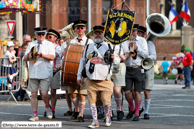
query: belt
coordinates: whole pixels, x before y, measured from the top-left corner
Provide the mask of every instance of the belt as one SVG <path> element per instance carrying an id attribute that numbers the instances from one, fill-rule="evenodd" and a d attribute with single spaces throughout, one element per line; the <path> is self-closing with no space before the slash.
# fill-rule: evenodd
<path id="1" fill-rule="evenodd" d="M 124 63 L 124 61 L 120 61 L 120 63 Z"/>
<path id="2" fill-rule="evenodd" d="M 135 66 L 131 67 L 127 66 L 127 68 L 140 68 L 142 66 Z"/>

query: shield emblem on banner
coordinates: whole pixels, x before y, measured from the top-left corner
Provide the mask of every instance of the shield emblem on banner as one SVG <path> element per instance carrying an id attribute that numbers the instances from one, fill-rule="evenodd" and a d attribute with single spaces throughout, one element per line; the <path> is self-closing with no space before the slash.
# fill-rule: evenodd
<path id="1" fill-rule="evenodd" d="M 117 45 L 122 43 L 130 38 L 133 27 L 133 25 L 135 17 L 135 11 L 130 11 L 120 10 L 110 9 L 108 12 L 107 17 L 106 24 L 105 24 L 104 37 L 110 42 L 114 45 Z"/>

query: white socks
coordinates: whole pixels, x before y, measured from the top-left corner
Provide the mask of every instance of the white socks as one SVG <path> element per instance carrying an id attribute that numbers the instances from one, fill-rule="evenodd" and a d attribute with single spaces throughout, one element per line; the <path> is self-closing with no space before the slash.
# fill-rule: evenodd
<path id="1" fill-rule="evenodd" d="M 145 99 L 145 110 L 144 114 L 148 114 L 149 109 L 150 105 L 151 99 Z"/>
<path id="2" fill-rule="evenodd" d="M 90 104 L 90 110 L 94 121 L 95 119 L 97 121 L 98 120 L 97 116 L 97 112 L 96 105 L 94 102 L 94 104 Z"/>
<path id="3" fill-rule="evenodd" d="M 122 111 L 122 96 L 119 98 L 115 98 L 116 104 L 117 105 L 116 108 L 117 111 Z"/>

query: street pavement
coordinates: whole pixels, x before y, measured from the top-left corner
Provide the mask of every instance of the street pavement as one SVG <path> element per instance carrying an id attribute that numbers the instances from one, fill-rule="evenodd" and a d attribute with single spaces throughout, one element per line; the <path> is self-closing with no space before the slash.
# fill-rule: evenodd
<path id="1" fill-rule="evenodd" d="M 194 129 L 194 87 L 192 84 L 190 90 L 184 90 L 181 88 L 185 85 L 175 85 L 173 80 L 169 80 L 167 85 L 163 85 L 163 80 L 159 80 L 155 79 L 154 89 L 151 93 L 151 104 L 149 112 L 150 118 L 151 119 L 147 120 L 143 119 L 143 112 L 141 115 L 139 121 L 132 121 L 132 119 L 128 120 L 126 118 L 128 111 L 128 105 L 125 100 L 123 107 L 125 115 L 124 119 L 121 121 L 117 121 L 116 116 L 116 105 L 113 96 L 112 103 L 112 108 L 114 111 L 115 117 L 113 118 L 112 125 L 108 128 L 115 129 Z M 44 104 L 42 100 L 39 100 L 38 114 L 40 119 L 39 122 L 54 122 L 58 121 L 62 122 L 62 128 L 67 129 L 86 129 L 88 125 L 92 123 L 92 116 L 91 118 L 88 102 L 86 104 L 85 113 L 84 111 L 85 118 L 85 122 L 70 121 L 70 116 L 62 116 L 68 109 L 65 99 L 58 99 L 56 109 L 56 118 L 50 120 L 47 118 L 43 117 L 44 108 Z M 27 121 L 30 123 L 32 123 L 27 120 L 31 117 L 32 113 L 31 105 L 29 101 L 20 102 L 20 100 L 17 105 L 12 98 L 9 102 L 5 102 L 10 95 L 0 95 L 0 121 L 2 122 L 9 121 L 13 122 L 17 121 L 22 122 Z M 106 128 L 105 124 L 103 119 L 100 119 L 99 121 L 100 127 L 98 128 L 102 129 Z M 142 94 L 142 100 L 144 100 L 143 92 Z M 144 101 L 143 104 L 144 106 Z"/>

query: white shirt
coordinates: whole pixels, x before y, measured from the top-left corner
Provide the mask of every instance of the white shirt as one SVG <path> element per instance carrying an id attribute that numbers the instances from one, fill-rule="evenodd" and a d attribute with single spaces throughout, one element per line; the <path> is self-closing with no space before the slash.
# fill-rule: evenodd
<path id="1" fill-rule="evenodd" d="M 85 36 L 81 38 L 83 39 L 79 42 L 85 46 L 87 39 L 87 37 Z M 78 42 L 78 37 L 76 37 L 70 41 L 70 44 L 74 44 Z M 88 38 L 88 43 L 87 44 L 93 43 L 93 40 L 89 39 Z"/>
<path id="2" fill-rule="evenodd" d="M 87 64 L 86 63 L 86 60 L 89 58 L 87 58 L 89 54 L 95 51 L 94 47 L 95 43 L 90 43 L 87 49 L 87 52 L 85 48 L 82 58 L 80 60 L 80 64 L 78 70 L 77 76 L 77 80 L 81 80 L 82 76 L 81 74 L 82 70 L 85 65 L 86 64 L 86 72 L 87 77 L 91 80 L 105 80 L 107 76 L 109 68 L 109 65 L 105 64 L 106 63 L 99 64 L 95 64 L 94 71 L 95 72 L 91 73 L 89 71 L 90 62 L 88 59 Z M 98 48 L 98 50 L 104 60 L 104 55 L 105 53 L 109 48 L 107 43 L 105 42 L 103 42 L 101 46 L 101 47 Z"/>
<path id="3" fill-rule="evenodd" d="M 67 46 L 67 42 L 65 41 L 61 46 L 61 54 L 59 55 L 63 55 L 62 54 L 65 50 Z"/>
<path id="4" fill-rule="evenodd" d="M 125 62 L 126 66 L 128 67 L 141 66 L 141 63 L 142 59 L 148 57 L 148 48 L 146 40 L 144 38 L 137 36 L 135 42 L 138 48 L 137 51 L 137 58 L 135 60 L 131 57 L 128 58 Z M 129 46 L 129 42 L 131 41 L 125 41 L 125 45 L 126 43 L 128 47 Z"/>
<path id="5" fill-rule="evenodd" d="M 123 43 L 118 45 L 117 46 L 116 44 L 114 53 L 115 55 L 115 59 L 113 60 L 116 60 L 112 63 L 116 64 L 120 64 L 121 58 L 118 56 L 120 55 L 124 55 L 127 51 L 128 53 L 128 48 L 127 44 Z M 121 45 L 121 49 L 120 47 Z M 119 53 L 120 50 L 120 54 Z M 119 54 L 119 55 L 118 55 L 118 54 Z"/>
<path id="6" fill-rule="evenodd" d="M 53 72 L 53 60 L 50 60 L 43 58 L 40 57 L 38 58 L 36 63 L 33 63 L 29 62 L 29 78 L 40 79 L 50 78 L 54 75 L 52 74 Z M 39 52 L 43 54 L 51 54 L 55 56 L 55 53 L 54 44 L 49 41 L 45 40 L 40 45 L 40 47 Z M 38 45 L 37 40 L 36 40 L 32 42 L 28 45 L 26 52 L 25 51 L 25 55 L 26 55 L 30 52 L 31 48 L 36 45 L 37 47 Z"/>
<path id="7" fill-rule="evenodd" d="M 56 63 L 56 67 L 59 67 L 60 66 L 62 61 L 61 58 L 61 47 L 59 46 L 55 46 L 55 51 L 58 55 L 57 58 L 55 54 Z"/>
<path id="8" fill-rule="evenodd" d="M 11 58 L 15 56 L 14 52 L 12 50 L 11 52 L 8 50 L 7 50 L 4 55 L 4 57 L 8 58 L 8 55 L 12 56 L 11 57 Z M 8 67 L 12 67 L 12 65 L 9 61 L 9 59 L 4 59 L 4 61 L 3 66 Z"/>
<path id="9" fill-rule="evenodd" d="M 148 58 L 151 58 L 152 60 L 156 60 L 157 56 L 156 58 L 156 53 L 155 46 L 152 41 L 148 41 L 147 44 L 148 42 L 148 49 L 149 53 Z"/>

